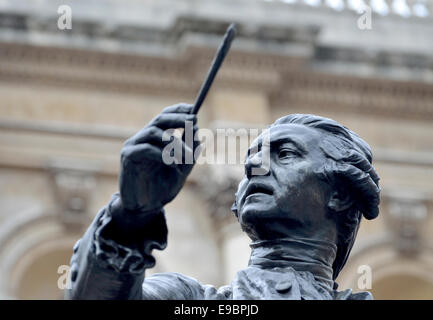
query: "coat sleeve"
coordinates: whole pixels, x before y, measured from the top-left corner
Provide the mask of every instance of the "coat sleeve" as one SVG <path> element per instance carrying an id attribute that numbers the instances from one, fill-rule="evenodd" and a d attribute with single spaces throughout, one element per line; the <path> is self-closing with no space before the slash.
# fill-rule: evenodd
<path id="1" fill-rule="evenodd" d="M 114 299 L 146 299 L 146 294 L 142 288 L 145 270 L 154 266 L 155 260 L 151 253 L 153 249 L 163 250 L 167 244 L 167 228 L 165 219 L 164 210 L 155 215 L 146 225 L 143 230 L 143 236 L 138 243 L 123 245 L 110 237 L 110 229 L 113 223 L 110 211 L 110 206 L 119 195 L 115 194 L 108 205 L 100 211 L 82 238 L 76 243 L 71 261 L 70 282 L 65 294 L 65 299 L 101 299 L 105 300 Z"/>
<path id="2" fill-rule="evenodd" d="M 143 283 L 143 299 L 150 300 L 227 300 L 232 298 L 232 286 L 225 286 L 221 287 L 217 290 L 213 285 L 204 285 L 194 278 L 179 273 L 171 272 L 169 273 L 157 273 L 145 279 Z"/>

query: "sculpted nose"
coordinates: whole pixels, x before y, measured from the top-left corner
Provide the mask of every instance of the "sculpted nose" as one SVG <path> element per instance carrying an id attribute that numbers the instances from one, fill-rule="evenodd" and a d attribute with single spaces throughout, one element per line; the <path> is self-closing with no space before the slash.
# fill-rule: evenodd
<path id="1" fill-rule="evenodd" d="M 269 168 L 266 168 L 266 164 L 263 163 L 262 158 L 262 152 L 260 151 L 251 156 L 246 159 L 245 166 L 245 174 L 248 179 L 255 175 L 268 175 L 269 173 Z"/>

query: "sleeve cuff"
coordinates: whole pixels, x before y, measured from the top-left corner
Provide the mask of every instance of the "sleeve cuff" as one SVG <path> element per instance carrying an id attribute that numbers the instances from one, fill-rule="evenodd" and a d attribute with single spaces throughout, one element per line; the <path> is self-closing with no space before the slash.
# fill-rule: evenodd
<path id="1" fill-rule="evenodd" d="M 167 245 L 167 228 L 163 209 L 150 220 L 143 228 L 143 235 L 138 243 L 126 246 L 121 244 L 107 236 L 111 223 L 112 225 L 111 205 L 118 196 L 118 194 L 115 194 L 101 216 L 98 218 L 93 240 L 92 250 L 100 264 L 104 267 L 119 272 L 126 272 L 134 274 L 140 274 L 144 273 L 145 269 L 152 268 L 155 264 L 155 260 L 151 253 L 152 249 L 164 250 Z"/>

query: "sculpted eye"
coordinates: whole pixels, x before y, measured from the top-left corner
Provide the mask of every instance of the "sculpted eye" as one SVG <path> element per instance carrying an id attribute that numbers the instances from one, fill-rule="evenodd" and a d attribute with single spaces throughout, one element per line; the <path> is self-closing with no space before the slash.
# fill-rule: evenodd
<path id="1" fill-rule="evenodd" d="M 278 155 L 280 159 L 291 158 L 289 157 L 294 157 L 298 156 L 298 154 L 295 150 L 286 148 L 283 148 L 279 150 L 279 154 Z"/>

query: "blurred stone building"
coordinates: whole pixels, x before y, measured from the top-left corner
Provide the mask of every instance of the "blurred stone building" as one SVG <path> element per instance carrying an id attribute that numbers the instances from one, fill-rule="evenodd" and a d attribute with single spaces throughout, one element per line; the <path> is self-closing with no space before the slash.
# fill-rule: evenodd
<path id="1" fill-rule="evenodd" d="M 0 297 L 4 299 L 57 299 L 62 297 L 62 265 L 68 265 L 73 246 L 93 217 L 117 189 L 119 154 L 123 141 L 142 127 L 166 106 L 182 101 L 193 101 L 227 25 L 234 20 L 238 25 L 238 36 L 200 113 L 199 124 L 202 128 L 219 129 L 262 128 L 277 118 L 290 113 L 313 113 L 335 119 L 357 132 L 370 143 L 375 157 L 374 164 L 381 177 L 382 199 L 380 218 L 373 221 L 364 221 L 350 258 L 338 281 L 340 288 L 364 289 L 368 283 L 363 277 L 371 270 L 373 295 L 378 299 L 420 298 L 433 299 L 433 80 L 433 6 L 431 0 L 374 0 L 370 3 L 371 25 L 358 23 L 364 13 L 364 0 L 295 0 L 287 1 L 231 0 L 94 0 L 54 1 L 0 0 Z M 149 272 L 177 271 L 218 286 L 230 282 L 236 271 L 247 265 L 249 255 L 248 240 L 242 233 L 230 210 L 237 184 L 243 173 L 242 165 L 197 165 L 181 193 L 167 208 L 169 244 L 165 251 L 156 252 L 157 266 Z M 60 30 L 58 21 L 64 13 L 58 6 L 70 5 L 72 13 L 72 29 Z M 241 147 L 238 151 L 242 159 L 245 151 Z"/>

